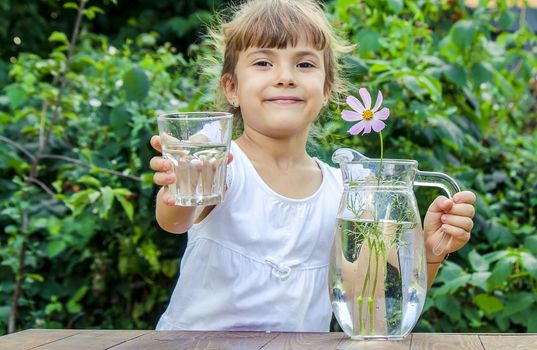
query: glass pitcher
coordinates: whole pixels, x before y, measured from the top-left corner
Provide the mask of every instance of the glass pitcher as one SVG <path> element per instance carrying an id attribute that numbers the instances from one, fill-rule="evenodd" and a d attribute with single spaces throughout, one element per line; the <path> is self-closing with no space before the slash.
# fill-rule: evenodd
<path id="1" fill-rule="evenodd" d="M 353 339 L 403 339 L 414 327 L 420 315 L 425 301 L 427 286 L 426 261 L 423 232 L 417 204 L 413 191 L 413 186 L 429 186 L 442 188 L 449 198 L 460 189 L 456 182 L 446 174 L 419 171 L 417 161 L 412 160 L 370 159 L 351 149 L 338 149 L 331 159 L 340 166 L 343 178 L 344 190 L 339 209 L 334 243 L 332 248 L 329 275 L 330 298 L 335 316 L 343 331 Z M 443 236 L 433 250 L 434 254 L 441 254 Z"/>

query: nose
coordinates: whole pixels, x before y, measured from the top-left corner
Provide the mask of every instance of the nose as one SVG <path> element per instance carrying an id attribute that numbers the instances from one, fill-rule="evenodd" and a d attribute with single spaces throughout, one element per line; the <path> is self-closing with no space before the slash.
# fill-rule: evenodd
<path id="1" fill-rule="evenodd" d="M 296 85 L 296 79 L 294 73 L 293 68 L 288 65 L 283 65 L 278 68 L 277 73 L 276 81 L 276 85 L 282 87 L 292 87 Z"/>

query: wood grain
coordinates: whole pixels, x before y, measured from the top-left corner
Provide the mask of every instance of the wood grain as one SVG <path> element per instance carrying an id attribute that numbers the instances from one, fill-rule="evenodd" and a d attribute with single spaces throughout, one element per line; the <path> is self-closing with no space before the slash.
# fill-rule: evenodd
<path id="1" fill-rule="evenodd" d="M 38 346 L 76 335 L 78 332 L 71 330 L 61 330 L 39 329 L 30 329 L 27 330 L 0 337 L 0 350 L 27 350 L 32 349 Z"/>
<path id="2" fill-rule="evenodd" d="M 36 350 L 83 350 L 106 349 L 129 340 L 134 339 L 150 331 L 124 330 L 82 330 L 73 335 L 38 347 Z"/>
<path id="3" fill-rule="evenodd" d="M 533 350 L 537 349 L 537 334 L 531 335 L 480 335 L 480 339 L 485 349 L 488 350 Z"/>
<path id="4" fill-rule="evenodd" d="M 353 341 L 343 333 L 276 333 L 254 332 L 151 331 L 101 330 L 54 330 L 32 329 L 0 337 L 0 350 L 110 350 L 148 349 L 155 350 L 198 349 L 237 349 L 268 350 L 283 349 L 292 350 L 311 349 L 334 350 L 497 350 L 537 350 L 537 334 L 453 334 L 413 333 L 402 341 Z"/>
<path id="5" fill-rule="evenodd" d="M 335 350 L 340 342 L 347 337 L 342 333 L 278 333 L 280 334 L 264 347 L 261 349 L 266 350 L 277 350 L 306 349 L 317 350 L 315 349 L 324 350 Z"/>
<path id="6" fill-rule="evenodd" d="M 111 348 L 114 350 L 139 349 L 164 350 L 187 349 L 193 349 L 197 350 L 206 349 L 235 349 L 239 350 L 246 349 L 259 349 L 268 343 L 278 335 L 277 333 L 253 332 L 213 332 L 191 331 L 153 331 L 140 337 Z"/>
<path id="7" fill-rule="evenodd" d="M 485 350 L 477 334 L 442 334 L 420 333 L 412 334 L 411 349 L 414 350 Z"/>
<path id="8" fill-rule="evenodd" d="M 398 341 L 374 340 L 369 340 L 363 341 L 353 340 L 347 337 L 344 338 L 342 342 L 338 345 L 337 350 L 380 350 L 388 349 L 393 350 L 411 350 L 411 343 L 412 335 L 408 335 L 404 340 Z"/>

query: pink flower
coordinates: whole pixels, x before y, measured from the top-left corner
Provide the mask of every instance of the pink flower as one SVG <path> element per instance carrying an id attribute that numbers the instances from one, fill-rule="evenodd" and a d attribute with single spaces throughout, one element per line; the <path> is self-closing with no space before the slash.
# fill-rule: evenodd
<path id="1" fill-rule="evenodd" d="M 379 110 L 383 100 L 382 94 L 379 90 L 375 105 L 371 110 L 371 94 L 364 88 L 360 88 L 359 91 L 363 104 L 355 96 L 348 96 L 346 100 L 347 104 L 354 110 L 343 110 L 341 114 L 343 119 L 347 121 L 360 121 L 354 125 L 347 131 L 352 135 L 356 135 L 362 132 L 362 135 L 372 131 L 379 132 L 384 129 L 385 125 L 383 121 L 389 117 L 389 109 L 385 107 Z"/>

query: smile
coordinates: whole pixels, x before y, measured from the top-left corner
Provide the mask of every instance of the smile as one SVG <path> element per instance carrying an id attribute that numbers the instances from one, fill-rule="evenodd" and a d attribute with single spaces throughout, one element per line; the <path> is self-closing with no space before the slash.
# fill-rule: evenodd
<path id="1" fill-rule="evenodd" d="M 290 97 L 281 96 L 270 98 L 264 101 L 278 104 L 295 104 L 304 102 L 303 100 L 295 97 Z"/>

